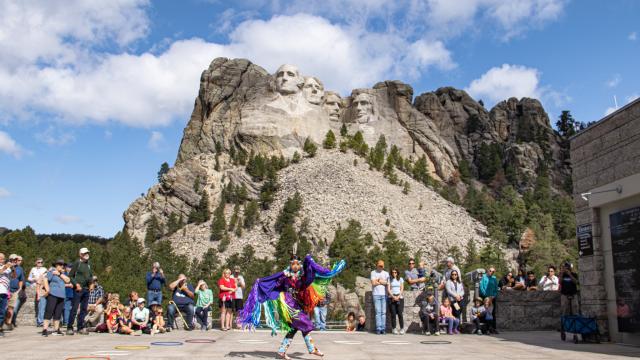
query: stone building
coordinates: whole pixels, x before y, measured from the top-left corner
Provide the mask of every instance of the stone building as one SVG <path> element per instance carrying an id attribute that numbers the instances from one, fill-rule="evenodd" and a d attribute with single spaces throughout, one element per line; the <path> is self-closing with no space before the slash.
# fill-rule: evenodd
<path id="1" fill-rule="evenodd" d="M 580 247 L 579 278 L 581 285 L 581 308 L 584 315 L 597 317 L 601 331 L 613 341 L 640 345 L 640 98 L 609 115 L 575 136 L 571 140 L 571 160 L 573 168 L 574 199 L 576 212 L 578 243 Z"/>

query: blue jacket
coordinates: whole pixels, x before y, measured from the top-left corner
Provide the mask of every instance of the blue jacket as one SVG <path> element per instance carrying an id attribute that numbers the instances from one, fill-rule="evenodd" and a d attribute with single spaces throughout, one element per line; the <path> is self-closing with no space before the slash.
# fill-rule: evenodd
<path id="1" fill-rule="evenodd" d="M 498 283 L 497 279 L 494 275 L 490 276 L 485 273 L 482 278 L 480 282 L 480 296 L 484 298 L 485 297 L 496 297 L 498 290 Z"/>
<path id="2" fill-rule="evenodd" d="M 147 288 L 149 290 L 162 290 L 162 287 L 165 283 L 165 277 L 158 272 L 155 273 L 155 275 L 151 272 L 147 272 L 146 278 Z"/>
<path id="3" fill-rule="evenodd" d="M 12 293 L 16 293 L 19 289 L 20 290 L 19 286 L 19 282 L 23 282 L 24 284 L 25 279 L 24 272 L 23 268 L 20 266 L 16 266 L 15 268 L 16 278 L 11 278 L 10 283 L 10 290 Z"/>

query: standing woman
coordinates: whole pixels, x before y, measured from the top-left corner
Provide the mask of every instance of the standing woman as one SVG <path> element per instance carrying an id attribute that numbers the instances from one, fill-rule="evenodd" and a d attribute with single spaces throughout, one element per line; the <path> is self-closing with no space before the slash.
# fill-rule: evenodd
<path id="1" fill-rule="evenodd" d="M 46 299 L 46 309 L 44 314 L 42 336 L 49 336 L 48 327 L 53 317 L 53 326 L 55 331 L 54 335 L 62 335 L 64 334 L 60 328 L 60 320 L 64 309 L 64 305 L 66 294 L 65 285 L 70 282 L 70 278 L 64 274 L 65 261 L 59 258 L 53 265 L 54 268 L 49 271 L 43 280 L 43 285 L 47 294 Z"/>
<path id="2" fill-rule="evenodd" d="M 227 268 L 223 271 L 223 275 L 218 282 L 219 290 L 219 306 L 221 310 L 221 315 L 220 319 L 221 325 L 221 330 L 224 331 L 230 330 L 232 322 L 235 294 L 237 287 L 234 279 L 231 278 L 231 270 Z"/>
<path id="3" fill-rule="evenodd" d="M 446 283 L 446 288 L 448 297 L 450 301 L 454 316 L 460 321 L 461 321 L 462 308 L 464 307 L 464 286 L 460 280 L 460 277 L 458 271 L 454 270 L 451 272 L 450 279 Z"/>
<path id="4" fill-rule="evenodd" d="M 404 279 L 399 276 L 399 272 L 397 268 L 393 268 L 391 272 L 391 278 L 387 285 L 388 303 L 391 315 L 391 322 L 393 334 L 398 334 L 405 335 L 403 318 L 404 302 L 403 294 L 404 288 Z M 400 327 L 399 332 L 396 328 L 396 315 L 398 319 Z"/>

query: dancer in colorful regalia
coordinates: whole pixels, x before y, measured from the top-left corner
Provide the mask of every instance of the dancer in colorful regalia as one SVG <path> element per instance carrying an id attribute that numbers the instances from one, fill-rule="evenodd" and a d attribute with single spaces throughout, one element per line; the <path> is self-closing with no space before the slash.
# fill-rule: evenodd
<path id="1" fill-rule="evenodd" d="M 310 354 L 322 357 L 324 355 L 315 345 L 310 335 L 313 328 L 311 317 L 314 307 L 324 299 L 331 279 L 340 273 L 347 265 L 343 259 L 335 264 L 332 269 L 327 269 L 317 264 L 309 254 L 301 261 L 297 256 L 293 256 L 289 266 L 283 271 L 264 278 L 257 279 L 245 303 L 245 307 L 237 320 L 242 327 L 252 329 L 259 326 L 263 312 L 267 326 L 272 329 L 272 335 L 275 335 L 278 329 L 286 334 L 278 350 L 277 356 L 282 359 L 291 359 L 286 353 L 295 334 L 300 331 Z"/>

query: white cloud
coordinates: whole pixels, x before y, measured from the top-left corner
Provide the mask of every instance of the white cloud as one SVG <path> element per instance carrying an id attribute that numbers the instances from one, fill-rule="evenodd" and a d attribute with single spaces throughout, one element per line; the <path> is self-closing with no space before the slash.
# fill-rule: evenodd
<path id="1" fill-rule="evenodd" d="M 635 32 L 631 32 L 628 36 L 628 40 L 633 41 L 637 40 L 637 32 L 633 31 Z"/>
<path id="2" fill-rule="evenodd" d="M 609 107 L 605 110 L 604 115 L 605 116 L 606 116 L 616 111 L 618 109 L 614 107 Z"/>
<path id="3" fill-rule="evenodd" d="M 637 93 L 633 93 L 625 98 L 626 102 L 629 103 L 639 98 L 640 98 L 640 95 Z"/>
<path id="4" fill-rule="evenodd" d="M 618 110 L 618 108 L 626 105 L 639 98 L 640 98 L 640 94 L 634 93 L 630 95 L 625 97 L 625 103 L 622 104 L 617 107 L 607 107 L 604 113 L 604 117 L 612 113 L 617 110 Z"/>
<path id="5" fill-rule="evenodd" d="M 621 77 L 620 74 L 614 74 L 612 78 L 606 81 L 606 86 L 612 88 L 616 87 L 621 81 Z"/>
<path id="6" fill-rule="evenodd" d="M 4 152 L 14 157 L 19 159 L 25 153 L 21 146 L 17 144 L 13 138 L 7 133 L 3 131 L 0 131 L 0 152 Z"/>
<path id="7" fill-rule="evenodd" d="M 242 23 L 231 33 L 229 44 L 214 44 L 197 38 L 177 41 L 160 54 L 147 53 L 132 55 L 127 53 L 96 55 L 89 61 L 83 60 L 72 67 L 52 64 L 42 67 L 34 63 L 20 67 L 16 72 L 0 67 L 0 106 L 15 116 L 31 111 L 54 113 L 65 121 L 73 123 L 117 121 L 131 126 L 150 127 L 166 125 L 176 118 L 185 119 L 192 108 L 201 72 L 207 67 L 212 59 L 219 56 L 248 58 L 272 72 L 283 63 L 299 64 L 303 73 L 320 77 L 327 87 L 344 93 L 354 88 L 367 86 L 390 77 L 406 76 L 411 80 L 433 67 L 447 70 L 454 66 L 451 55 L 442 42 L 421 40 L 410 42 L 399 35 L 372 33 L 360 28 L 334 24 L 323 18 L 304 14 L 277 16 L 267 21 L 249 20 Z"/>
<path id="8" fill-rule="evenodd" d="M 75 135 L 71 132 L 59 130 L 59 129 L 53 126 L 49 126 L 46 130 L 35 134 L 35 138 L 39 141 L 47 144 L 53 146 L 62 146 L 71 143 L 75 141 Z"/>
<path id="9" fill-rule="evenodd" d="M 57 222 L 64 225 L 69 224 L 82 222 L 82 220 L 80 217 L 72 215 L 58 215 L 53 219 Z"/>
<path id="10" fill-rule="evenodd" d="M 0 187 L 0 198 L 4 198 L 8 197 L 12 195 L 6 188 Z"/>
<path id="11" fill-rule="evenodd" d="M 489 100 L 494 103 L 512 97 L 520 98 L 524 97 L 541 98 L 543 91 L 539 86 L 540 78 L 540 72 L 536 69 L 518 65 L 503 64 L 501 67 L 493 67 L 479 78 L 472 81 L 469 86 L 465 89 L 469 94 L 477 99 L 483 99 L 485 103 Z"/>
<path id="12" fill-rule="evenodd" d="M 148 147 L 153 150 L 158 152 L 161 148 L 164 142 L 164 137 L 162 133 L 158 131 L 152 131 L 148 143 Z"/>

